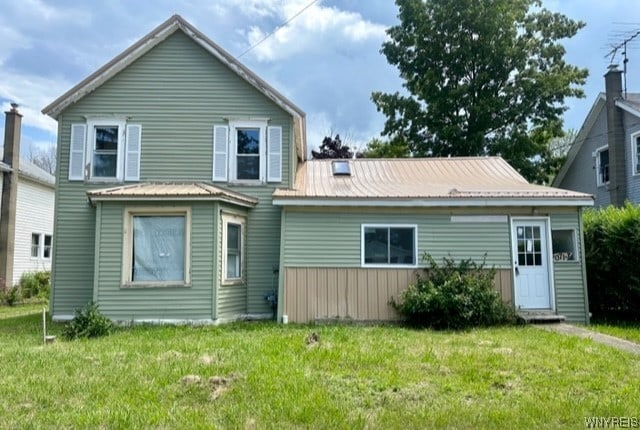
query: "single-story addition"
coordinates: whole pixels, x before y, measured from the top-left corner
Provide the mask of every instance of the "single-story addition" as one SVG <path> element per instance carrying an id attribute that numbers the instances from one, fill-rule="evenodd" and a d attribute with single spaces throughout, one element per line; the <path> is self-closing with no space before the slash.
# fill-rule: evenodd
<path id="1" fill-rule="evenodd" d="M 504 300 L 513 304 L 518 310 L 563 315 L 570 321 L 589 323 L 581 213 L 584 206 L 593 206 L 593 197 L 587 194 L 530 184 L 500 157 L 465 158 L 323 160 L 307 161 L 299 167 L 293 189 L 277 189 L 273 195 L 273 204 L 282 207 L 280 261 L 279 318 L 293 322 L 306 322 L 325 319 L 386 320 L 399 318 L 388 302 L 414 280 L 416 270 L 425 266 L 421 256 L 428 252 L 438 261 L 447 256 L 481 262 L 485 256 L 487 265 L 497 268 L 496 285 Z"/>

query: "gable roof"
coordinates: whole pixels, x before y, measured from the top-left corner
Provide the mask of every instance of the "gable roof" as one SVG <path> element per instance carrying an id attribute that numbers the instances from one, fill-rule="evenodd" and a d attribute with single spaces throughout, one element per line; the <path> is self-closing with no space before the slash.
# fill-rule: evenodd
<path id="1" fill-rule="evenodd" d="M 20 156 L 18 172 L 20 177 L 28 179 L 50 188 L 55 188 L 55 177 L 51 174 L 25 158 L 21 157 Z M 14 169 L 10 165 L 0 160 L 0 172 L 10 172 Z M 3 153 L 2 149 L 0 149 L 0 159 Z"/>
<path id="2" fill-rule="evenodd" d="M 306 152 L 306 114 L 292 102 L 215 43 L 180 16 L 176 14 L 172 16 L 138 41 L 47 106 L 41 112 L 56 119 L 63 110 L 92 92 L 177 31 L 180 30 L 231 70 L 292 116 L 294 120 L 294 136 L 298 158 L 304 161 Z"/>
<path id="3" fill-rule="evenodd" d="M 552 182 L 552 186 L 559 186 L 562 182 L 572 165 L 577 155 L 590 134 L 595 123 L 602 110 L 606 104 L 606 98 L 605 94 L 601 92 L 597 97 L 589 112 L 567 154 L 567 159 Z M 624 98 L 615 100 L 615 105 L 625 111 L 640 118 L 640 93 L 627 93 Z"/>
<path id="4" fill-rule="evenodd" d="M 567 154 L 567 158 L 558 173 L 553 180 L 551 186 L 559 186 L 564 178 L 580 150 L 590 133 L 595 123 L 606 103 L 605 93 L 599 93 L 578 133 Z"/>
<path id="5" fill-rule="evenodd" d="M 352 175 L 334 176 L 332 172 L 332 160 L 319 160 L 307 161 L 298 170 L 294 189 L 277 189 L 273 194 L 274 204 L 280 205 L 323 206 L 526 206 L 593 206 L 593 198 L 589 194 L 530 184 L 501 157 L 456 157 L 451 158 L 367 159 L 348 160 Z"/>
<path id="6" fill-rule="evenodd" d="M 259 202 L 256 198 L 243 194 L 202 182 L 163 182 L 159 183 L 151 182 L 146 183 L 141 183 L 86 191 L 90 202 L 111 200 L 112 201 L 125 201 L 190 200 L 209 200 L 222 201 L 245 207 L 253 207 Z"/>

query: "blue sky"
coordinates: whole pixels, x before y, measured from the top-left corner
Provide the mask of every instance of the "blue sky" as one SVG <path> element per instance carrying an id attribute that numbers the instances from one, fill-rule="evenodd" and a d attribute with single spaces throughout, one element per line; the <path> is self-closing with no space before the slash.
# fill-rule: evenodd
<path id="1" fill-rule="evenodd" d="M 307 5 L 311 0 L 119 0 L 97 1 L 62 0 L 0 0 L 0 102 L 5 112 L 13 100 L 20 104 L 23 115 L 23 151 L 32 146 L 45 146 L 56 142 L 56 122 L 40 113 L 42 108 L 175 13 L 180 14 L 230 53 L 237 56 Z M 397 23 L 395 4 L 390 0 L 319 0 L 298 17 L 241 58 L 242 62 L 288 97 L 307 113 L 309 146 L 317 146 L 325 135 L 338 132 L 353 145 L 362 146 L 382 130 L 384 117 L 376 111 L 369 97 L 372 91 L 396 92 L 402 87 L 396 71 L 379 52 L 386 28 Z M 545 0 L 543 6 L 588 24 L 577 36 L 565 42 L 568 63 L 589 68 L 590 74 L 585 90 L 587 98 L 567 100 L 568 110 L 565 115 L 565 128 L 579 128 L 598 93 L 604 89 L 603 76 L 609 63 L 605 57 L 610 42 L 621 39 L 620 32 L 640 29 L 640 8 L 637 0 Z M 640 49 L 630 49 L 627 78 L 629 92 L 640 91 Z"/>

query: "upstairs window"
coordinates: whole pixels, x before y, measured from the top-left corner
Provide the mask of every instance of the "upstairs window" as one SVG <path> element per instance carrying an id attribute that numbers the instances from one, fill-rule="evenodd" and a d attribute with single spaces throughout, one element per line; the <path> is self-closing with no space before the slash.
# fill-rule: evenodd
<path id="1" fill-rule="evenodd" d="M 92 149 L 91 178 L 117 178 L 118 168 L 118 160 L 122 145 L 120 142 L 120 127 L 117 125 L 95 125 L 93 128 Z"/>
<path id="2" fill-rule="evenodd" d="M 69 171 L 68 180 L 73 181 L 82 181 L 86 180 L 100 182 L 139 180 L 141 141 L 141 125 L 125 124 L 125 120 L 113 119 L 89 119 L 86 124 L 72 124 L 69 154 Z"/>
<path id="3" fill-rule="evenodd" d="M 282 178 L 283 153 L 282 142 L 282 126 L 267 126 L 267 120 L 248 120 L 246 121 L 230 121 L 228 125 L 216 125 L 213 129 L 213 182 L 229 182 L 253 184 L 260 184 L 268 182 L 281 182 Z"/>
<path id="4" fill-rule="evenodd" d="M 597 185 L 600 186 L 608 184 L 610 179 L 609 174 L 609 152 L 608 147 L 603 147 L 596 150 L 596 165 Z"/>

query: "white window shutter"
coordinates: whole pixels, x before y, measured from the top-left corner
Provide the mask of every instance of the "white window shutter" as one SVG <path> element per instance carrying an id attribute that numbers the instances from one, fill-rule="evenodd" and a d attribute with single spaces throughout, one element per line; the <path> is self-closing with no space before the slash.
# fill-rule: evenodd
<path id="1" fill-rule="evenodd" d="M 85 160 L 86 125 L 87 124 L 71 124 L 71 134 L 69 156 L 69 172 L 68 179 L 71 181 L 80 181 L 84 180 Z"/>
<path id="2" fill-rule="evenodd" d="M 126 146 L 125 169 L 125 173 L 124 177 L 125 181 L 136 181 L 140 179 L 140 169 L 141 147 L 141 125 L 130 124 L 126 126 Z"/>
<path id="3" fill-rule="evenodd" d="M 282 127 L 278 126 L 267 127 L 267 170 L 268 168 L 267 179 L 268 182 L 281 182 L 282 178 Z"/>
<path id="4" fill-rule="evenodd" d="M 228 143 L 229 131 L 227 126 L 214 126 L 213 135 L 213 181 L 221 181 L 226 182 L 228 179 Z"/>

